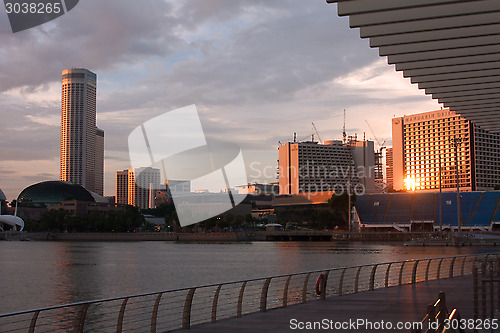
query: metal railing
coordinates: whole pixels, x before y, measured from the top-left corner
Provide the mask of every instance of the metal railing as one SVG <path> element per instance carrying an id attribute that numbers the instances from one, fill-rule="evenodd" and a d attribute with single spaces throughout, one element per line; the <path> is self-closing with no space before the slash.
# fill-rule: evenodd
<path id="1" fill-rule="evenodd" d="M 11 313 L 0 314 L 0 331 L 4 333 L 13 332 L 49 332 L 60 331 L 83 332 L 164 332 L 179 329 L 188 329 L 193 325 L 205 323 L 214 323 L 221 319 L 241 316 L 255 312 L 264 312 L 270 309 L 287 307 L 292 304 L 305 303 L 330 297 L 418 282 L 471 274 L 477 261 L 486 262 L 497 256 L 497 254 L 482 254 L 399 261 L 311 271 L 177 289 L 47 307 Z"/>
<path id="2" fill-rule="evenodd" d="M 440 333 L 451 332 L 464 333 L 464 329 L 459 325 L 455 328 L 453 327 L 458 325 L 451 323 L 461 323 L 461 317 L 459 312 L 456 308 L 449 312 L 448 312 L 446 304 L 446 296 L 444 292 L 440 292 L 437 300 L 435 303 L 428 305 L 426 314 L 420 323 L 421 327 L 412 331 L 412 333 Z"/>
<path id="3" fill-rule="evenodd" d="M 498 315 L 497 313 L 500 309 L 500 256 L 496 256 L 495 260 L 486 261 L 486 260 L 474 265 L 473 270 L 473 276 L 474 320 L 490 318 L 491 319 L 495 318 L 498 319 Z"/>

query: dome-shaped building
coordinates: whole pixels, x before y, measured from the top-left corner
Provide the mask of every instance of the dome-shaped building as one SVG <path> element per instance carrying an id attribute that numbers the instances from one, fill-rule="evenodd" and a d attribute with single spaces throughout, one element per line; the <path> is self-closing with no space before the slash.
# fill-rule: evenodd
<path id="1" fill-rule="evenodd" d="M 105 198 L 89 191 L 80 185 L 62 181 L 44 181 L 46 182 L 37 183 L 26 188 L 19 194 L 18 199 L 19 204 L 23 206 L 43 207 L 44 206 L 54 206 L 64 201 L 103 202 L 108 202 Z"/>

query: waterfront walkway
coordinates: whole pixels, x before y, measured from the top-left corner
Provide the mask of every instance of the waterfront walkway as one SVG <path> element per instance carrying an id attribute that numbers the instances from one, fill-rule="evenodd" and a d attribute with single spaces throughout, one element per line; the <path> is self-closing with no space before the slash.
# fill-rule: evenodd
<path id="1" fill-rule="evenodd" d="M 374 323 L 382 321 L 391 322 L 395 326 L 397 322 L 407 322 L 420 321 L 425 315 L 427 306 L 437 300 L 440 291 L 444 291 L 446 295 L 446 304 L 449 311 L 457 307 L 463 319 L 473 319 L 473 285 L 472 276 L 464 276 L 393 287 L 328 298 L 323 301 L 316 301 L 309 303 L 290 306 L 265 312 L 246 315 L 241 318 L 236 318 L 221 320 L 214 324 L 205 324 L 191 327 L 190 332 L 195 333 L 226 333 L 234 332 L 238 333 L 289 332 L 322 332 L 326 331 L 337 332 L 410 332 L 410 330 L 390 330 L 359 327 L 355 329 L 327 330 L 323 329 L 311 330 L 302 330 L 290 320 L 294 319 L 298 322 L 312 322 L 327 319 L 336 322 L 345 322 L 351 320 L 365 320 Z"/>

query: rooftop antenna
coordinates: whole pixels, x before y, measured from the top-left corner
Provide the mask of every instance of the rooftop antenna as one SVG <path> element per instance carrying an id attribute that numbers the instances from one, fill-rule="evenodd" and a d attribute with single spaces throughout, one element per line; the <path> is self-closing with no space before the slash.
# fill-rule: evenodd
<path id="1" fill-rule="evenodd" d="M 344 108 L 344 114 L 343 129 L 343 142 L 345 145 L 346 141 L 346 127 L 345 129 L 346 121 L 346 111 Z"/>
<path id="2" fill-rule="evenodd" d="M 296 132 L 294 132 L 294 138 L 293 142 L 296 142 Z"/>

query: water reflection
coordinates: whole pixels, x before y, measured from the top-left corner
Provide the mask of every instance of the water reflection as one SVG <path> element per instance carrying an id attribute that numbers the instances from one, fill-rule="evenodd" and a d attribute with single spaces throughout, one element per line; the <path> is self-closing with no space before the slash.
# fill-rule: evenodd
<path id="1" fill-rule="evenodd" d="M 202 244 L 163 242 L 13 242 L 0 242 L 0 278 L 4 287 L 0 289 L 0 295 L 4 301 L 0 303 L 0 313 L 58 304 L 184 287 L 310 270 L 429 257 L 449 256 L 459 254 L 493 252 L 497 248 L 473 247 L 409 247 L 387 244 L 328 242 L 309 243 L 303 242 L 210 243 Z"/>

